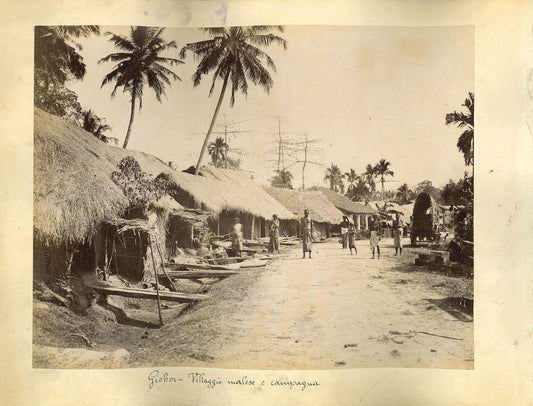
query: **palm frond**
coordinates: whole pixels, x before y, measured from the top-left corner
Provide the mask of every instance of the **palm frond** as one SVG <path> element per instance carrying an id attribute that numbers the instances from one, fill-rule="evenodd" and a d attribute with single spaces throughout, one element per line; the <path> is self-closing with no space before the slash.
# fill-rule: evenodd
<path id="1" fill-rule="evenodd" d="M 167 76 L 170 76 L 172 79 L 181 81 L 181 79 L 179 76 L 169 69 L 163 66 L 158 63 L 153 63 L 152 66 L 157 69 L 157 71 Z M 170 85 L 170 80 L 169 83 Z"/>
<path id="2" fill-rule="evenodd" d="M 286 50 L 287 48 L 287 41 L 281 37 L 270 33 L 266 34 L 258 35 L 256 34 L 248 36 L 247 39 L 251 44 L 261 46 L 267 47 L 274 43 L 281 46 Z"/>
<path id="3" fill-rule="evenodd" d="M 184 61 L 175 58 L 165 57 L 156 56 L 154 59 L 154 62 L 163 63 L 167 63 L 171 65 L 180 64 L 184 64 Z"/>
<path id="4" fill-rule="evenodd" d="M 190 43 L 183 47 L 180 51 L 180 58 L 186 58 L 186 51 L 190 51 L 196 54 L 201 55 L 212 51 L 215 47 L 219 46 L 220 39 L 211 39 L 207 40 L 199 41 L 195 43 Z"/>
<path id="5" fill-rule="evenodd" d="M 127 59 L 131 57 L 132 56 L 128 53 L 112 53 L 114 54 L 110 54 L 105 57 L 98 60 L 98 63 L 107 62 L 111 61 L 112 62 L 119 62 Z"/>
<path id="6" fill-rule="evenodd" d="M 110 36 L 109 40 L 113 42 L 115 46 L 116 46 L 121 49 L 129 51 L 133 51 L 135 50 L 135 46 L 128 39 L 110 32 L 107 32 L 103 35 Z"/>

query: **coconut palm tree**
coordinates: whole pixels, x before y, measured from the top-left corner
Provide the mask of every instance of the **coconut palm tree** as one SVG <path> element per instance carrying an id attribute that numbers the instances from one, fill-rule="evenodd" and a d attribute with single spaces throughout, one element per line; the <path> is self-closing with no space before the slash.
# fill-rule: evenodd
<path id="1" fill-rule="evenodd" d="M 326 169 L 326 174 L 324 180 L 329 182 L 330 188 L 332 190 L 339 193 L 344 194 L 344 186 L 343 179 L 345 176 L 341 171 L 338 166 L 332 163 L 330 167 Z"/>
<path id="2" fill-rule="evenodd" d="M 109 40 L 123 52 L 113 53 L 101 59 L 98 63 L 111 61 L 117 63 L 111 72 L 104 77 L 101 87 L 111 82 L 115 81 L 115 86 L 111 94 L 113 98 L 119 86 L 131 95 L 131 109 L 130 118 L 123 147 L 126 148 L 129 142 L 137 101 L 139 101 L 139 109 L 142 108 L 142 98 L 145 83 L 152 88 L 158 101 L 161 102 L 161 96 L 165 94 L 165 85 L 171 85 L 170 79 L 181 80 L 176 74 L 162 64 L 172 65 L 184 62 L 178 59 L 159 56 L 162 52 L 177 47 L 174 41 L 166 43 L 161 36 L 165 28 L 132 26 L 128 37 L 120 36 L 107 31 L 106 35 L 110 36 Z"/>
<path id="3" fill-rule="evenodd" d="M 278 171 L 276 171 L 276 175 L 271 179 L 271 186 L 276 187 L 284 188 L 293 189 L 292 183 L 293 177 L 292 173 L 288 170 L 286 169 L 282 169 Z"/>
<path id="4" fill-rule="evenodd" d="M 101 140 L 107 143 L 108 139 L 103 133 L 106 131 L 111 130 L 110 126 L 104 122 L 106 120 L 99 117 L 93 112 L 89 109 L 90 110 L 83 110 L 82 115 L 81 124 L 83 129 L 91 133 Z"/>
<path id="5" fill-rule="evenodd" d="M 376 176 L 376 174 L 374 166 L 367 164 L 365 171 L 363 174 L 363 176 L 365 180 L 368 185 L 370 192 L 370 198 L 372 199 L 375 193 L 376 186 L 375 183 L 374 179 Z"/>
<path id="6" fill-rule="evenodd" d="M 361 177 L 355 172 L 356 171 L 352 168 L 351 167 L 349 172 L 345 172 L 344 175 L 348 183 L 348 188 L 347 192 L 349 193 L 351 189 L 355 186 L 355 182 Z"/>
<path id="7" fill-rule="evenodd" d="M 352 200 L 355 201 L 363 201 L 368 197 L 369 193 L 369 189 L 365 181 L 365 180 L 360 177 L 359 176 L 356 183 L 354 183 L 347 193 L 347 197 Z"/>
<path id="8" fill-rule="evenodd" d="M 82 46 L 74 40 L 83 37 L 87 37 L 93 34 L 99 35 L 100 31 L 98 26 L 94 25 L 84 25 L 80 26 L 35 26 L 35 47 L 34 45 L 35 54 L 34 67 L 35 75 L 48 82 L 63 85 L 69 78 L 78 79 L 82 79 L 86 71 L 86 67 L 82 57 L 77 51 L 82 50 Z"/>
<path id="9" fill-rule="evenodd" d="M 87 37 L 93 34 L 99 35 L 100 31 L 99 27 L 95 25 L 83 25 L 79 26 L 36 26 L 34 34 L 34 105 L 48 112 L 64 117 L 69 115 L 78 116 L 82 110 L 77 100 L 77 95 L 65 87 L 65 83 L 72 79 L 79 80 L 83 78 L 86 72 L 86 65 L 78 51 L 82 50 L 82 46 L 76 40 L 83 37 Z"/>
<path id="10" fill-rule="evenodd" d="M 383 201 L 385 196 L 384 191 L 385 176 L 394 176 L 394 172 L 393 171 L 389 169 L 391 165 L 391 163 L 385 159 L 381 159 L 375 166 L 374 168 L 374 172 L 376 176 L 376 177 L 380 176 L 381 188 L 381 194 Z"/>
<path id="11" fill-rule="evenodd" d="M 468 109 L 468 113 L 459 112 L 455 111 L 447 114 L 445 120 L 446 125 L 453 124 L 457 124 L 457 128 L 465 128 L 465 129 L 458 139 L 457 146 L 459 150 L 463 153 L 466 166 L 467 165 L 473 165 L 474 161 L 474 144 L 474 94 L 470 92 L 462 105 Z"/>
<path id="12" fill-rule="evenodd" d="M 194 174 L 198 174 L 209 139 L 217 118 L 228 83 L 230 83 L 231 91 L 230 107 L 234 105 L 235 99 L 235 93 L 240 90 L 246 97 L 248 90 L 248 81 L 261 87 L 268 92 L 273 85 L 273 81 L 267 67 L 275 72 L 275 65 L 273 61 L 260 47 L 269 47 L 273 42 L 286 48 L 286 41 L 281 37 L 270 32 L 274 29 L 284 32 L 281 26 L 276 27 L 266 26 L 254 26 L 250 27 L 227 27 L 209 28 L 201 29 L 212 38 L 194 43 L 187 44 L 181 51 L 180 58 L 185 58 L 187 50 L 202 58 L 192 78 L 195 87 L 201 83 L 203 77 L 210 72 L 214 72 L 209 93 L 210 96 L 213 92 L 217 78 L 222 80 L 222 86 L 216 107 L 208 130 L 205 137 Z"/>
<path id="13" fill-rule="evenodd" d="M 227 152 L 229 147 L 228 146 L 222 137 L 216 137 L 215 142 L 211 142 L 208 147 L 208 152 L 211 156 L 212 161 L 215 167 L 219 167 L 224 163 L 227 158 Z"/>
<path id="14" fill-rule="evenodd" d="M 411 198 L 413 192 L 412 191 L 406 183 L 403 183 L 397 190 L 396 194 L 397 200 L 399 204 L 404 204 L 408 202 Z"/>

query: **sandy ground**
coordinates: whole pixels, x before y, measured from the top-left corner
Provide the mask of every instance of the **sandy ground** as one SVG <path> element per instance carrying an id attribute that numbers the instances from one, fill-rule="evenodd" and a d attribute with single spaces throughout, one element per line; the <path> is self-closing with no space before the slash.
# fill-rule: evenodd
<path id="1" fill-rule="evenodd" d="M 416 250 L 405 249 L 403 257 L 395 257 L 391 241 L 384 241 L 381 259 L 371 259 L 368 241 L 359 241 L 358 255 L 352 256 L 337 243 L 316 244 L 313 259 L 301 259 L 300 249 L 292 249 L 285 258 L 274 261 L 271 266 L 227 279 L 211 290 L 212 300 L 203 302 L 164 328 L 174 330 L 177 334 L 171 337 L 163 330 L 157 331 L 133 356 L 134 365 L 142 365 L 159 360 L 168 365 L 179 363 L 215 367 L 261 369 L 314 369 L 379 367 L 473 368 L 473 322 L 471 313 L 451 308 L 444 310 L 447 298 L 472 295 L 472 279 L 456 278 L 434 273 L 413 265 Z"/>
<path id="2" fill-rule="evenodd" d="M 415 256 L 423 249 L 405 248 L 403 256 L 395 258 L 391 240 L 384 240 L 381 259 L 371 259 L 368 241 L 358 241 L 358 255 L 351 255 L 336 242 L 316 244 L 313 259 L 301 259 L 300 247 L 291 249 L 266 267 L 247 270 L 212 285 L 208 299 L 191 307 L 181 314 L 170 309 L 163 312 L 165 324 L 160 330 L 118 325 L 108 320 L 104 325 L 94 322 L 90 330 L 74 321 L 84 316 L 67 316 L 74 332 L 81 332 L 92 341 L 95 350 L 125 348 L 130 354 L 128 366 L 180 365 L 256 369 L 321 369 L 375 367 L 473 368 L 474 360 L 472 312 L 452 298 L 472 297 L 472 278 L 447 276 L 413 265 Z M 46 315 L 36 312 L 34 343 L 64 347 L 73 347 L 60 336 L 53 338 L 50 328 L 46 331 L 39 327 L 40 322 L 46 323 Z M 156 322 L 155 307 L 151 301 L 152 311 L 143 315 Z M 39 360 L 40 367 L 53 367 L 54 362 Z M 131 316 L 142 316 L 137 310 L 129 309 Z"/>

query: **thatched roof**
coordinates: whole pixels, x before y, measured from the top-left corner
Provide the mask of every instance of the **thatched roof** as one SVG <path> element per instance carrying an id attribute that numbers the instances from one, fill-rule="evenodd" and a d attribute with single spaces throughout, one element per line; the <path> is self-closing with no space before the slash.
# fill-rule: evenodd
<path id="1" fill-rule="evenodd" d="M 143 171 L 153 176 L 170 169 L 163 161 L 151 155 L 141 152 L 123 149 L 106 144 L 74 124 L 38 109 L 34 109 L 34 228 L 39 238 L 50 243 L 57 243 L 61 241 L 80 242 L 94 234 L 99 224 L 109 220 L 121 217 L 128 205 L 128 201 L 120 188 L 111 179 L 112 172 L 116 170 L 120 160 L 127 156 L 133 156 L 139 163 Z M 179 210 L 183 208 L 171 198 L 165 198 L 158 203 L 172 210 Z"/>
<path id="2" fill-rule="evenodd" d="M 322 192 L 318 191 L 300 191 L 283 188 L 269 187 L 265 187 L 265 190 L 279 202 L 293 213 L 299 217 L 303 217 L 305 208 L 309 210 L 311 218 L 315 221 L 322 223 L 337 224 L 341 222 L 344 214 L 332 204 Z"/>
<path id="3" fill-rule="evenodd" d="M 204 204 L 208 209 L 217 214 L 225 210 L 230 210 L 252 214 L 259 217 L 269 218 L 276 213 L 280 219 L 293 219 L 294 215 L 266 192 L 263 188 L 247 176 L 244 172 L 226 169 L 217 169 L 206 165 L 201 172 L 202 176 L 197 176 L 182 172 L 167 170 L 164 175 L 176 187 L 186 192 L 198 203 Z"/>
<path id="4" fill-rule="evenodd" d="M 175 199 L 168 195 L 164 195 L 166 196 L 163 196 L 156 202 L 153 205 L 155 208 L 161 210 L 165 210 L 172 214 L 176 214 L 183 210 L 185 208 L 180 204 L 175 200 Z"/>
<path id="5" fill-rule="evenodd" d="M 368 207 L 361 203 L 355 202 L 336 192 L 330 189 L 323 187 L 315 186 L 309 189 L 314 190 L 321 191 L 335 207 L 344 212 L 355 214 L 375 214 L 376 212 L 373 208 Z"/>
<path id="6" fill-rule="evenodd" d="M 111 179 L 110 175 L 116 164 L 106 159 L 102 159 L 102 151 L 110 148 L 91 134 L 71 123 L 35 108 L 34 119 L 34 227 L 39 238 L 52 243 L 63 241 L 81 241 L 95 232 L 98 225 L 106 219 L 120 217 L 128 205 L 128 201 L 120 189 Z"/>

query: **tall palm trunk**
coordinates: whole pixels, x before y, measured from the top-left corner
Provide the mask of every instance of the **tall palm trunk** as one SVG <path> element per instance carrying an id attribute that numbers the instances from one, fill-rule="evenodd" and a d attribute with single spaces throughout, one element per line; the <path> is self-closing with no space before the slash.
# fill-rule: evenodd
<path id="1" fill-rule="evenodd" d="M 381 175 L 381 197 L 383 201 L 385 201 L 384 194 L 384 177 L 385 176 Z"/>
<path id="2" fill-rule="evenodd" d="M 127 131 L 125 140 L 123 146 L 124 150 L 126 148 L 129 142 L 130 136 L 131 134 L 132 124 L 134 120 L 135 112 L 136 91 L 135 84 L 134 87 L 132 91 L 131 110 L 129 123 Z"/>
<path id="3" fill-rule="evenodd" d="M 217 103 L 215 111 L 203 144 L 198 160 L 195 170 L 195 175 L 198 175 L 203 157 L 209 141 L 210 136 L 217 118 L 220 108 L 225 92 L 226 87 L 228 82 L 230 70 L 229 69 L 224 78 L 224 80 L 220 95 Z"/>

